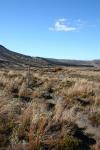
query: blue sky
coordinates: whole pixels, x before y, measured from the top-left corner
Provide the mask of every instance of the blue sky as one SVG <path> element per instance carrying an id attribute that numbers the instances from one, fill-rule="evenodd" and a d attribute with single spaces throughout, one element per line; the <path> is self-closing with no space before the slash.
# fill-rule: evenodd
<path id="1" fill-rule="evenodd" d="M 100 0 L 0 0 L 0 44 L 1 44 L 14 51 L 33 56 L 51 57 L 55 58 L 74 59 L 100 59 Z"/>

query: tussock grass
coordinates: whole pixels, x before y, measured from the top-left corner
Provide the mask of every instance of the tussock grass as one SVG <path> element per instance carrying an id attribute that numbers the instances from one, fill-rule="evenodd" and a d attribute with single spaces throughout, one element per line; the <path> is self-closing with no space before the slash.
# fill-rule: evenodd
<path id="1" fill-rule="evenodd" d="M 97 75 L 99 80 L 99 71 L 93 71 L 83 70 L 79 68 L 58 68 L 46 69 L 33 69 L 28 75 L 27 71 L 19 70 L 0 70 L 0 148 L 7 150 L 42 150 L 55 150 L 73 150 L 75 149 L 80 150 L 84 150 L 92 149 L 96 150 L 100 145 L 100 137 L 97 133 L 99 132 L 100 124 L 100 86 L 96 79 Z M 84 130 L 81 129 L 81 125 L 83 125 Z M 84 136 L 88 140 L 84 141 Z M 85 119 L 86 123 L 83 123 Z M 92 130 L 92 135 L 90 134 Z"/>

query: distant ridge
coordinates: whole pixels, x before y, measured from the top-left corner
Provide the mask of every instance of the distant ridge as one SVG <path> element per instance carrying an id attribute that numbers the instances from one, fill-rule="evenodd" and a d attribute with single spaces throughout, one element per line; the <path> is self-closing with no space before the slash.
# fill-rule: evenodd
<path id="1" fill-rule="evenodd" d="M 19 68 L 19 67 L 21 68 L 26 67 L 30 65 L 32 67 L 41 67 L 56 66 L 71 66 L 86 67 L 100 67 L 100 60 L 85 61 L 77 60 L 60 59 L 46 58 L 38 57 L 34 57 L 28 56 L 14 52 L 8 49 L 1 45 L 0 46 L 0 67 L 14 67 Z"/>

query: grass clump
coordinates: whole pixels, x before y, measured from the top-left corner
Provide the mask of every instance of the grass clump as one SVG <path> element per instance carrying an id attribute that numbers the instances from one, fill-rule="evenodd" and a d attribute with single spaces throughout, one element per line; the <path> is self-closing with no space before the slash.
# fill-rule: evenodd
<path id="1" fill-rule="evenodd" d="M 81 141 L 77 139 L 72 136 L 68 135 L 67 135 L 63 138 L 64 139 L 60 141 L 57 146 L 57 149 L 64 150 L 82 150 L 82 142 Z"/>
<path id="2" fill-rule="evenodd" d="M 93 114 L 89 116 L 89 119 L 92 125 L 92 126 L 99 127 L 100 125 L 100 114 L 96 112 L 94 113 Z"/>
<path id="3" fill-rule="evenodd" d="M 9 138 L 11 134 L 14 127 L 14 125 L 13 118 L 9 116 L 5 116 L 3 115 L 1 116 L 0 114 L 0 147 L 3 147 L 8 145 L 10 141 L 9 142 Z"/>

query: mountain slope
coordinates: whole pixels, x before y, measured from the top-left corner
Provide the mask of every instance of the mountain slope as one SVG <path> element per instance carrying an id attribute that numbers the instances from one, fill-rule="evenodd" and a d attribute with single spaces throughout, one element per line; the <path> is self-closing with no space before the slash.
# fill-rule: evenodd
<path id="1" fill-rule="evenodd" d="M 32 57 L 21 54 L 11 51 L 4 47 L 5 46 L 0 45 L 0 66 L 5 66 L 20 67 L 25 67 L 31 65 L 29 66 L 35 67 L 33 66 L 37 67 L 41 67 L 45 65 L 45 66 L 49 64 L 44 60 L 43 60 L 40 58 Z"/>
<path id="2" fill-rule="evenodd" d="M 46 58 L 45 59 L 45 60 L 52 64 L 66 66 L 73 66 L 86 67 L 93 67 L 96 65 L 93 65 L 92 61 L 88 61 L 74 60 L 60 59 L 54 59 L 48 58 L 50 59 Z"/>
<path id="3" fill-rule="evenodd" d="M 56 66 L 71 66 L 86 67 L 100 67 L 100 60 L 87 61 L 75 60 L 59 59 L 46 58 L 38 57 L 34 57 L 28 56 L 21 54 L 11 51 L 4 47 L 5 46 L 0 45 L 0 67 L 26 67 L 30 65 L 32 67 L 41 67 Z"/>

